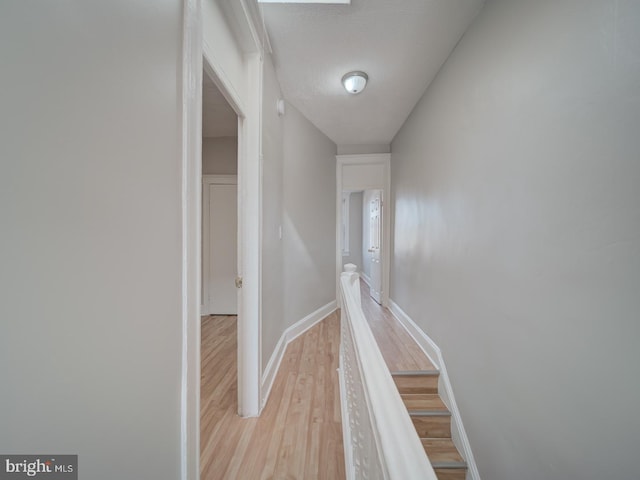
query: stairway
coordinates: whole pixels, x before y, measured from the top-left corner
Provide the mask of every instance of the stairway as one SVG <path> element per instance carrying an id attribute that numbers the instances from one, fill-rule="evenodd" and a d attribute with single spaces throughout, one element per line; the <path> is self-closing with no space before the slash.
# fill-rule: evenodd
<path id="1" fill-rule="evenodd" d="M 435 370 L 424 370 L 420 371 L 408 371 L 392 372 L 392 376 L 432 465 L 439 480 L 466 480 L 467 465 L 455 446 L 451 437 L 451 414 L 438 394 L 438 384 L 439 372 Z"/>

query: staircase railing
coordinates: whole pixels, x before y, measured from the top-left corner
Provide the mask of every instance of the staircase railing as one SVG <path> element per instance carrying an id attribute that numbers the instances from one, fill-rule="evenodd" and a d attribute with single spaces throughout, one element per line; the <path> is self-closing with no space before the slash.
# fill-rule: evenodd
<path id="1" fill-rule="evenodd" d="M 340 287 L 342 304 L 341 317 L 340 382 L 342 415 L 345 449 L 347 479 L 438 480 L 429 461 L 365 317 L 361 306 L 359 276 L 355 265 L 347 264 L 340 278 Z"/>

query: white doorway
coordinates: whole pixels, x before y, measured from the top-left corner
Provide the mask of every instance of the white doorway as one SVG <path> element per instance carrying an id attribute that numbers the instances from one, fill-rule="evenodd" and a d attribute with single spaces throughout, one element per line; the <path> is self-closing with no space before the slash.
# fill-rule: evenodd
<path id="1" fill-rule="evenodd" d="M 261 363 L 260 286 L 261 239 L 260 235 L 261 213 L 260 183 L 261 179 L 260 156 L 260 114 L 261 56 L 256 53 L 245 54 L 244 61 L 246 69 L 246 88 L 239 92 L 223 73 L 224 69 L 217 61 L 217 57 L 209 55 L 209 49 L 205 46 L 203 53 L 204 78 L 212 81 L 236 116 L 237 120 L 237 137 L 235 141 L 235 164 L 237 176 L 237 284 L 237 327 L 238 363 L 237 385 L 238 399 L 238 412 L 240 416 L 257 416 L 260 412 Z M 214 174 L 227 172 L 205 172 Z M 204 151 L 201 159 L 206 160 Z"/>
<path id="2" fill-rule="evenodd" d="M 389 197 L 390 183 L 389 173 L 390 167 L 390 154 L 363 154 L 361 155 L 337 155 L 337 159 L 336 262 L 336 274 L 339 278 L 346 255 L 343 243 L 346 236 L 344 231 L 349 222 L 345 220 L 346 211 L 345 200 L 350 192 L 363 192 L 362 235 L 363 243 L 361 262 L 357 266 L 363 278 L 370 284 L 372 296 L 376 302 L 384 306 L 388 306 L 389 294 L 390 223 L 389 206 L 385 199 Z M 336 295 L 339 302 L 340 297 L 339 286 Z"/>
<path id="3" fill-rule="evenodd" d="M 237 315 L 238 309 L 237 292 L 235 282 L 237 275 L 237 175 L 203 175 L 203 297 L 203 315 Z"/>
<path id="4" fill-rule="evenodd" d="M 239 311 L 238 306 L 241 292 L 237 291 L 235 282 L 239 272 L 238 255 L 239 248 L 238 235 L 238 141 L 239 137 L 238 124 L 238 115 L 214 80 L 212 75 L 207 70 L 205 61 L 202 86 L 202 229 L 201 298 L 201 315 L 237 315 Z"/>
<path id="5" fill-rule="evenodd" d="M 177 107 L 181 116 L 182 130 L 180 179 L 182 189 L 181 216 L 182 264 L 181 279 L 182 299 L 181 326 L 183 338 L 181 372 L 182 386 L 180 391 L 182 444 L 180 453 L 182 460 L 181 479 L 195 479 L 200 477 L 199 465 L 200 451 L 200 333 L 202 300 L 201 275 L 202 249 L 202 97 L 203 70 L 218 88 L 237 116 L 238 222 L 238 300 L 238 382 L 238 413 L 242 416 L 257 416 L 260 411 L 261 366 L 260 361 L 260 301 L 261 223 L 260 166 L 262 58 L 262 37 L 255 34 L 254 16 L 238 2 L 225 2 L 202 5 L 199 1 L 184 2 L 183 47 L 179 60 L 182 64 L 181 87 L 181 101 Z"/>

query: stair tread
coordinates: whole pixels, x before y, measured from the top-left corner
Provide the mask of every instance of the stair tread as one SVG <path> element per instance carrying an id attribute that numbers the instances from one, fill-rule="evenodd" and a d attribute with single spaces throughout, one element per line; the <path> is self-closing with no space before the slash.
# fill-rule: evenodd
<path id="1" fill-rule="evenodd" d="M 439 464 L 450 463 L 450 464 L 459 463 L 461 468 L 466 467 L 466 463 L 453 442 L 451 438 L 422 438 L 421 441 L 424 448 L 434 468 Z"/>
<path id="2" fill-rule="evenodd" d="M 401 397 L 409 412 L 416 411 L 446 410 L 448 410 L 446 406 L 438 394 L 402 394 Z"/>
<path id="3" fill-rule="evenodd" d="M 416 370 L 414 371 L 395 371 L 391 372 L 391 376 L 437 376 L 440 374 L 439 370 Z"/>
<path id="4" fill-rule="evenodd" d="M 410 417 L 451 417 L 451 413 L 447 410 L 435 409 L 428 410 L 408 410 Z"/>
<path id="5" fill-rule="evenodd" d="M 467 469 L 449 469 L 435 468 L 434 470 L 436 474 L 437 480 L 466 480 L 467 474 Z"/>
<path id="6" fill-rule="evenodd" d="M 410 417 L 413 424 L 420 438 L 451 438 L 451 417 L 448 415 L 438 415 L 438 412 L 432 412 L 436 414 L 432 415 L 412 414 Z"/>
<path id="7" fill-rule="evenodd" d="M 398 390 L 402 394 L 421 394 L 438 393 L 438 375 L 424 374 L 418 374 L 402 372 L 392 374 L 394 382 Z"/>
<path id="8" fill-rule="evenodd" d="M 432 462 L 432 467 L 435 469 L 467 469 L 467 465 L 466 462 Z"/>

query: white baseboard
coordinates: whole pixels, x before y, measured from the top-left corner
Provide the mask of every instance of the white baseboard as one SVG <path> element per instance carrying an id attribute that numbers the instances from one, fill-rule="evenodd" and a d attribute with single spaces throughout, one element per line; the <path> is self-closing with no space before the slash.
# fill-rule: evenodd
<path id="1" fill-rule="evenodd" d="M 286 338 L 285 331 L 280 338 L 268 362 L 262 377 L 262 382 L 261 391 L 262 395 L 261 402 L 261 411 L 266 404 L 268 398 L 277 372 L 280 366 L 280 364 L 285 352 L 287 343 L 285 339 Z"/>
<path id="2" fill-rule="evenodd" d="M 266 404 L 278 370 L 288 344 L 309 329 L 332 313 L 337 309 L 337 302 L 334 300 L 303 318 L 286 329 L 281 336 L 268 362 L 262 377 L 262 388 L 261 411 Z"/>
<path id="3" fill-rule="evenodd" d="M 455 400 L 452 388 L 440 348 L 392 299 L 389 299 L 389 308 L 391 312 L 421 348 L 433 364 L 440 371 L 439 382 L 439 391 L 441 396 L 451 412 L 452 416 L 452 435 L 453 439 L 466 461 L 468 466 L 468 473 L 467 478 L 474 480 L 480 480 L 479 472 L 463 425 L 461 416 Z"/>
<path id="4" fill-rule="evenodd" d="M 371 284 L 371 280 L 369 276 L 364 273 L 364 271 L 361 271 L 360 274 L 360 276 L 367 285 L 370 286 Z"/>

